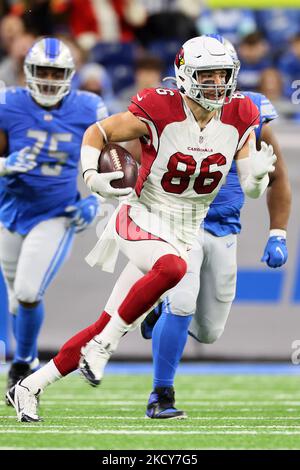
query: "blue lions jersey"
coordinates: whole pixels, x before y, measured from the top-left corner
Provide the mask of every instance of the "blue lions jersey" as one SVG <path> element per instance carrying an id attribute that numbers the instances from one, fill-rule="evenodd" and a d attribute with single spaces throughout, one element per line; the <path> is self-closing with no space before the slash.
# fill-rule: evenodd
<path id="1" fill-rule="evenodd" d="M 209 210 L 203 224 L 204 229 L 216 236 L 224 236 L 230 234 L 238 234 L 241 230 L 240 211 L 244 203 L 244 194 L 240 184 L 235 161 L 233 161 L 231 168 L 227 176 L 226 182 L 221 188 L 215 199 L 210 206 Z M 260 114 L 260 121 L 259 125 L 255 130 L 257 141 L 260 137 L 262 126 L 265 123 L 275 119 L 278 117 L 277 113 L 270 101 L 263 95 L 259 93 L 249 92 L 242 92 L 242 94 L 251 98 L 259 110 Z"/>
<path id="2" fill-rule="evenodd" d="M 23 88 L 13 88 L 6 91 L 4 104 L 0 104 L 0 128 L 6 132 L 8 137 L 9 153 L 19 151 L 28 145 L 36 156 L 37 167 L 26 173 L 16 173 L 0 178 L 0 222 L 11 231 L 16 231 L 23 235 L 29 232 L 35 225 L 43 220 L 63 215 L 66 207 L 75 203 L 80 196 L 77 190 L 77 177 L 81 143 L 84 132 L 94 121 L 107 117 L 107 112 L 102 99 L 95 95 L 87 92 L 72 91 L 64 98 L 57 108 L 48 110 L 38 105 L 32 98 L 27 90 Z"/>

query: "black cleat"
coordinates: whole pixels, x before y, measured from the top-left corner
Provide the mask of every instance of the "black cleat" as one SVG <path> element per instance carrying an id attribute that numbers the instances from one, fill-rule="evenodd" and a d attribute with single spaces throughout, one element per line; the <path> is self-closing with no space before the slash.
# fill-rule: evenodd
<path id="1" fill-rule="evenodd" d="M 148 403 L 145 417 L 153 419 L 184 419 L 187 417 L 184 411 L 179 410 L 175 408 L 175 392 L 173 387 L 155 387 L 154 391 L 151 392 Z"/>
<path id="2" fill-rule="evenodd" d="M 7 386 L 7 391 L 10 391 L 16 384 L 18 382 L 26 377 L 32 373 L 30 366 L 31 365 L 27 363 L 17 362 L 16 363 L 12 363 L 10 369 L 8 373 Z M 8 406 L 12 406 L 10 401 L 8 400 L 6 395 L 6 403 Z"/>
<path id="3" fill-rule="evenodd" d="M 140 327 L 141 333 L 144 339 L 151 339 L 152 337 L 152 332 L 154 328 L 155 325 L 160 317 L 162 313 L 162 309 L 163 303 L 160 303 L 158 306 L 149 313 L 141 324 Z"/>

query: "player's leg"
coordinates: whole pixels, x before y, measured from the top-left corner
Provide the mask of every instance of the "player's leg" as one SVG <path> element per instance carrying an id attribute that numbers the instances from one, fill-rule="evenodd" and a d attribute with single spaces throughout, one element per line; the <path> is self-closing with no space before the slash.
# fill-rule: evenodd
<path id="1" fill-rule="evenodd" d="M 16 326 L 18 303 L 14 288 L 14 284 L 15 280 L 18 262 L 24 238 L 16 232 L 11 232 L 2 226 L 0 229 L 0 259 L 1 267 L 7 289 L 9 305 L 9 309 L 14 336 L 16 339 Z M 31 372 L 29 364 L 23 363 L 12 363 L 8 373 L 7 387 L 8 389 L 12 386 L 19 380 L 27 375 Z"/>
<path id="2" fill-rule="evenodd" d="M 26 381 L 25 384 L 32 387 L 35 390 L 39 389 L 44 389 L 48 384 L 52 383 L 51 378 L 51 369 L 53 372 L 53 379 L 67 375 L 77 369 L 80 357 L 80 351 L 82 347 L 96 335 L 100 333 L 109 321 L 111 317 L 125 297 L 128 290 L 135 282 L 144 275 L 136 266 L 129 262 L 124 269 L 116 283 L 112 292 L 105 306 L 104 310 L 97 321 L 75 335 L 63 345 L 58 353 L 53 360 L 56 370 L 50 366 L 50 373 L 49 377 L 43 373 L 42 369 L 37 373 L 32 376 L 30 381 Z M 45 382 L 42 381 L 45 377 Z"/>
<path id="3" fill-rule="evenodd" d="M 105 366 L 110 356 L 117 346 L 120 339 L 131 327 L 133 323 L 150 309 L 164 293 L 175 285 L 184 275 L 186 268 L 186 262 L 176 254 L 175 249 L 171 246 L 164 242 L 148 240 L 149 241 L 140 241 L 138 246 L 131 246 L 135 252 L 135 256 L 139 251 L 142 262 L 138 268 L 143 269 L 148 262 L 149 271 L 134 283 L 128 291 L 126 296 L 102 332 L 89 343 L 82 352 L 82 358 L 80 362 L 80 370 L 92 385 L 98 385 L 102 378 Z"/>
<path id="4" fill-rule="evenodd" d="M 147 269 L 146 259 L 150 265 L 154 262 L 152 276 L 149 276 L 147 288 L 152 286 L 154 277 L 157 283 L 161 283 L 157 291 L 153 292 L 138 284 L 145 276 L 140 277 L 140 273 L 138 273 L 139 279 L 135 281 L 129 291 L 134 299 L 136 295 L 142 295 L 145 291 L 147 301 L 152 306 L 158 298 L 162 289 L 164 292 L 182 277 L 186 268 L 186 263 L 178 255 L 176 250 L 165 242 L 156 242 L 154 246 L 144 245 L 145 241 L 138 249 L 135 243 L 134 247 L 130 242 L 133 258 L 139 249 L 139 259 L 143 261 L 142 266 L 139 266 L 140 269 Z M 36 413 L 37 402 L 36 397 L 44 387 L 59 379 L 62 375 L 57 366 L 62 367 L 57 362 L 57 357 L 55 362 L 51 361 L 45 366 L 31 376 L 31 380 L 25 379 L 21 384 L 17 385 L 9 398 L 16 409 L 20 420 L 37 421 L 39 418 Z M 74 336 L 62 349 L 77 348 L 77 355 L 80 348 L 90 339 L 90 335 L 94 336 L 97 331 L 93 328 L 88 328 Z M 103 322 L 107 323 L 111 317 L 105 312 L 107 317 L 103 319 L 103 313 L 100 318 L 94 325 L 99 328 L 98 322 L 101 323 L 100 328 L 100 332 L 103 328 Z M 26 408 L 27 404 L 29 416 L 19 410 L 18 405 L 19 400 Z M 73 368 L 75 360 L 77 360 L 76 354 L 67 355 L 73 362 Z M 124 332 L 129 330 L 130 324 L 126 323 L 125 331 L 118 331 L 121 337 Z M 132 293 L 132 288 L 138 285 L 138 290 Z M 121 305 L 127 300 L 128 294 L 127 294 Z M 175 262 L 178 258 L 178 265 L 174 266 Z M 149 293 L 155 300 L 149 299 Z M 71 364 L 67 365 L 66 373 Z M 131 323 L 136 319 L 133 316 Z M 116 311 L 114 316 L 119 316 Z M 30 408 L 30 403 L 35 406 Z M 137 272 L 135 269 L 135 274 L 137 277 Z M 122 323 L 126 322 L 121 319 Z M 16 393 L 18 396 L 16 400 Z"/>
<path id="5" fill-rule="evenodd" d="M 13 405 L 17 413 L 18 420 L 24 422 L 33 422 L 42 420 L 37 414 L 38 398 L 45 388 L 77 369 L 80 356 L 80 351 L 82 347 L 105 327 L 106 323 L 110 320 L 110 316 L 104 312 L 97 321 L 75 335 L 63 345 L 58 354 L 44 366 L 40 368 L 17 384 L 7 392 L 6 396 L 8 401 Z"/>
<path id="6" fill-rule="evenodd" d="M 31 375 L 32 376 L 26 378 L 6 395 L 15 408 L 20 421 L 39 421 L 40 419 L 37 413 L 37 397 L 46 387 L 77 369 L 80 357 L 80 352 L 83 346 L 95 336 L 100 333 L 109 321 L 114 310 L 122 301 L 131 285 L 135 283 L 143 275 L 135 266 L 128 263 L 119 278 L 107 303 L 104 311 L 96 322 L 86 328 L 75 335 L 64 344 L 54 359 Z M 18 400 L 22 405 L 23 411 L 19 411 Z"/>
<path id="7" fill-rule="evenodd" d="M 187 341 L 189 325 L 196 308 L 196 302 L 199 289 L 199 283 L 200 271 L 203 258 L 202 242 L 200 238 L 194 245 L 190 253 L 187 272 L 180 282 L 168 293 L 168 297 L 164 300 L 163 304 L 162 313 L 154 327 L 152 337 L 153 364 L 154 368 L 153 390 L 150 396 L 147 408 L 146 415 L 151 418 L 159 419 L 166 418 L 181 418 L 185 417 L 185 412 L 175 409 L 174 402 L 174 383 L 175 375 Z M 173 406 L 169 405 L 173 402 Z"/>
<path id="8" fill-rule="evenodd" d="M 7 290 L 9 306 L 9 312 L 13 317 L 17 313 L 18 303 L 15 293 L 14 289 L 14 285 L 18 261 L 22 246 L 23 240 L 22 236 L 15 232 L 11 232 L 2 226 L 0 226 L 0 261 L 1 267 Z M 12 321 L 13 329 L 16 322 Z"/>
<path id="9" fill-rule="evenodd" d="M 73 238 L 73 230 L 67 227 L 67 218 L 60 217 L 41 222 L 32 229 L 25 238 L 21 249 L 14 286 L 15 293 L 18 300 L 17 322 L 16 326 L 17 344 L 14 359 L 14 363 L 30 364 L 35 358 L 37 347 L 37 339 L 44 317 L 43 295 L 46 289 L 58 271 L 69 252 Z"/>
<path id="10" fill-rule="evenodd" d="M 118 218 L 117 218 L 115 235 L 120 248 L 132 263 L 145 274 L 129 289 L 127 294 L 110 321 L 99 335 L 87 344 L 82 353 L 80 364 L 80 370 L 91 384 L 98 385 L 102 378 L 105 366 L 111 354 L 116 348 L 121 337 L 131 328 L 132 324 L 156 303 L 159 298 L 178 283 L 186 272 L 186 262 L 181 258 L 177 249 L 168 243 L 157 237 L 153 237 L 150 233 L 145 232 L 131 221 L 130 229 L 126 232 L 122 229 L 118 230 Z M 119 214 L 126 215 L 126 206 L 122 207 Z"/>
<path id="11" fill-rule="evenodd" d="M 154 308 L 153 308 L 140 324 L 140 329 L 142 337 L 147 340 L 152 339 L 153 330 L 157 322 L 165 309 L 164 302 L 162 301 Z"/>
<path id="12" fill-rule="evenodd" d="M 59 352 L 55 357 L 54 362 L 60 374 L 64 376 L 77 369 L 80 357 L 80 349 L 87 344 L 95 335 L 100 334 L 103 329 L 110 320 L 113 314 L 125 297 L 131 286 L 139 279 L 143 276 L 142 272 L 136 268 L 136 266 L 129 262 L 124 269 L 119 277 L 99 319 L 87 328 L 77 334 L 63 345 Z M 41 382 L 38 387 L 45 388 Z"/>
<path id="13" fill-rule="evenodd" d="M 237 265 L 236 258 L 237 236 L 232 234 L 224 237 L 216 237 L 205 231 L 205 261 L 201 270 L 200 283 L 200 289 L 197 301 L 197 306 L 196 311 L 189 328 L 190 334 L 201 343 L 209 344 L 214 342 L 220 337 L 224 330 L 235 295 L 236 285 Z"/>

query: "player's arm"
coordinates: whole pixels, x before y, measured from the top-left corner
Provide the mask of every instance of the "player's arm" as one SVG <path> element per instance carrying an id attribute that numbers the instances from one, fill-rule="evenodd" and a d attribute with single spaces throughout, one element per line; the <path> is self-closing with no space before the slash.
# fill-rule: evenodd
<path id="1" fill-rule="evenodd" d="M 262 128 L 261 136 L 258 145 L 263 141 L 272 146 L 277 157 L 275 171 L 270 174 L 270 181 L 267 193 L 267 201 L 270 218 L 270 229 L 280 229 L 286 231 L 288 223 L 291 207 L 291 189 L 288 177 L 288 173 L 280 147 L 270 125 L 264 124 Z"/>
<path id="2" fill-rule="evenodd" d="M 8 150 L 8 141 L 7 130 L 5 127 L 5 122 L 7 122 L 7 118 L 6 114 L 4 110 L 5 106 L 1 105 L 3 106 L 0 106 L 0 176 L 6 175 L 5 162 L 6 164 L 4 155 L 6 155 Z M 5 101 L 3 102 L 6 102 L 6 95 L 5 96 Z"/>
<path id="3" fill-rule="evenodd" d="M 19 151 L 12 152 L 12 153 L 4 157 L 3 155 L 8 154 L 8 140 L 9 128 L 8 123 L 9 121 L 6 112 L 5 113 L 6 106 L 0 106 L 0 177 L 15 173 L 24 173 L 28 172 L 32 170 L 36 167 L 35 156 L 32 148 L 28 147 L 21 148 Z"/>
<path id="4" fill-rule="evenodd" d="M 8 142 L 7 141 L 7 137 L 6 133 L 2 130 L 0 128 L 0 156 L 5 154 L 5 153 L 7 149 Z"/>
<path id="5" fill-rule="evenodd" d="M 263 124 L 261 135 L 258 145 L 260 145 L 260 140 L 262 140 L 273 146 L 277 159 L 275 171 L 270 176 L 270 181 L 267 193 L 267 202 L 270 219 L 270 234 L 261 261 L 266 262 L 268 266 L 274 268 L 282 266 L 287 261 L 288 253 L 286 243 L 286 233 L 291 207 L 291 189 L 288 177 L 288 173 L 280 147 L 270 125 Z"/>
<path id="6" fill-rule="evenodd" d="M 114 196 L 126 195 L 130 193 L 133 188 L 112 188 L 109 182 L 124 177 L 123 172 L 115 172 L 98 174 L 97 170 L 99 155 L 104 146 L 109 142 L 117 142 L 130 141 L 141 137 L 144 135 L 150 135 L 146 124 L 132 114 L 130 111 L 126 112 L 117 114 L 94 124 L 87 129 L 83 138 L 81 150 L 81 161 L 84 179 L 87 185 L 92 191 L 96 192 L 105 197 Z"/>
<path id="7" fill-rule="evenodd" d="M 269 173 L 275 170 L 274 164 L 276 160 L 276 156 L 273 151 L 273 147 L 262 141 L 261 144 L 261 150 L 256 150 L 256 140 L 255 133 L 253 130 L 240 150 L 237 153 L 235 157 L 241 186 L 246 195 L 252 198 L 258 198 L 264 193 L 269 183 Z"/>
<path id="8" fill-rule="evenodd" d="M 4 156 L 7 149 L 7 137 L 5 133 L 1 128 L 0 131 L 0 176 L 4 175 L 6 173 L 5 166 L 5 157 L 2 157 Z"/>

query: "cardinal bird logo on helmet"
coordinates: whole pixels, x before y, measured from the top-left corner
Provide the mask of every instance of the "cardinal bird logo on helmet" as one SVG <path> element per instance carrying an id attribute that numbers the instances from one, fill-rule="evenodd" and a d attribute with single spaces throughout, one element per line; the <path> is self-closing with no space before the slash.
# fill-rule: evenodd
<path id="1" fill-rule="evenodd" d="M 175 65 L 176 65 L 178 69 L 180 66 L 185 64 L 184 54 L 184 50 L 182 47 L 179 52 L 177 54 L 175 60 Z"/>

